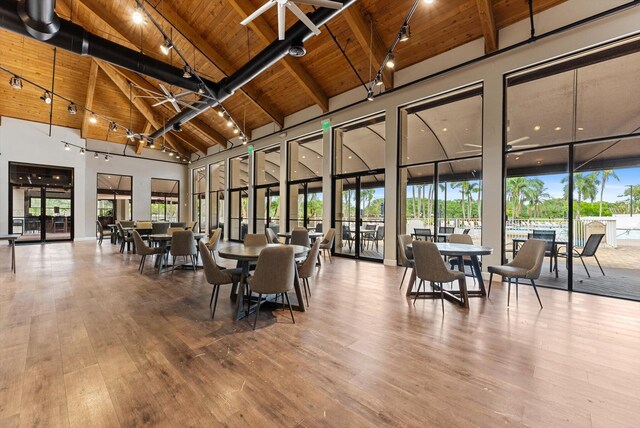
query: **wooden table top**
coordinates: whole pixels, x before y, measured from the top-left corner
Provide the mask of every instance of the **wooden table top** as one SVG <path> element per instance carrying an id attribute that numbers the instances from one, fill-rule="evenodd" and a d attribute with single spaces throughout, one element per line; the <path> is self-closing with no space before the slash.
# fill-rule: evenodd
<path id="1" fill-rule="evenodd" d="M 315 238 L 322 237 L 324 233 L 320 232 L 310 232 L 308 233 L 310 238 Z M 284 232 L 282 233 L 278 233 L 277 236 L 281 237 L 290 238 L 292 233 L 293 232 Z"/>
<path id="2" fill-rule="evenodd" d="M 493 248 L 485 246 L 467 244 L 451 243 L 435 243 L 435 244 L 442 255 L 451 256 L 474 256 L 489 255 L 493 253 Z M 412 249 L 412 244 L 408 244 L 406 248 Z"/>
<path id="3" fill-rule="evenodd" d="M 155 241 L 168 241 L 172 239 L 172 235 L 170 234 L 151 234 L 148 236 L 150 240 Z M 194 239 L 198 240 L 202 239 L 205 235 L 204 233 L 194 233 Z"/>
<path id="4" fill-rule="evenodd" d="M 219 256 L 228 259 L 246 261 L 253 261 L 257 260 L 260 254 L 263 249 L 271 247 L 281 246 L 283 244 L 268 244 L 265 246 L 253 246 L 237 245 L 229 246 L 219 249 L 218 252 Z M 294 249 L 295 257 L 300 257 L 307 253 L 310 249 L 306 247 L 297 245 L 288 245 Z"/>

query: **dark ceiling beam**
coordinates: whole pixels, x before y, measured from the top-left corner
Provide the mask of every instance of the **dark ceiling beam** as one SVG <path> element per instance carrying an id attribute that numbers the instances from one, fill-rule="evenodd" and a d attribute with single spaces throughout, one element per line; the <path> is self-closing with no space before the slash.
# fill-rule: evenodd
<path id="1" fill-rule="evenodd" d="M 316 104 L 320 106 L 323 112 L 328 112 L 329 108 L 329 104 L 328 97 L 323 89 L 307 71 L 298 60 L 288 55 L 283 58 L 282 63 L 300 85 L 304 91 Z M 277 40 L 278 36 L 268 22 L 261 15 L 255 19 L 249 25 L 255 32 L 258 37 L 267 45 Z M 249 0 L 229 0 L 229 2 L 243 20 L 256 11 L 256 6 Z"/>
<path id="2" fill-rule="evenodd" d="M 393 71 L 387 67 L 382 67 L 388 52 L 388 50 L 381 36 L 374 28 L 372 33 L 371 23 L 366 18 L 357 2 L 344 10 L 342 14 L 362 49 L 366 51 L 371 51 L 374 64 L 376 70 L 383 69 L 383 82 L 387 90 L 393 88 Z"/>
<path id="3" fill-rule="evenodd" d="M 485 53 L 488 54 L 498 50 L 498 33 L 490 0 L 476 0 L 480 20 L 485 42 Z"/>
<path id="4" fill-rule="evenodd" d="M 169 2 L 163 2 L 161 12 L 163 17 L 180 33 L 189 41 L 196 46 L 211 63 L 223 74 L 227 77 L 236 71 L 232 64 L 213 46 L 211 45 L 183 19 L 179 13 L 175 10 Z M 248 83 L 238 91 L 245 94 L 251 102 L 280 127 L 284 128 L 284 115 L 275 105 L 268 101 L 259 89 L 253 83 Z"/>

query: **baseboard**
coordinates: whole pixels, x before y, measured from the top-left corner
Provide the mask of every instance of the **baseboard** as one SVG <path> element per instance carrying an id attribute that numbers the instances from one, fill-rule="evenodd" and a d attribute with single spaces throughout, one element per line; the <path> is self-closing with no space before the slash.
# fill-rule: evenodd
<path id="1" fill-rule="evenodd" d="M 383 264 L 387 266 L 397 266 L 397 260 L 393 259 L 384 259 Z"/>

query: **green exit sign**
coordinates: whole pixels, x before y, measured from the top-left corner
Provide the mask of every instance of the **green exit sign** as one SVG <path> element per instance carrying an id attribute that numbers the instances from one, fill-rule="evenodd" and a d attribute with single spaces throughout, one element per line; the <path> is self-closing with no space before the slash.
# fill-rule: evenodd
<path id="1" fill-rule="evenodd" d="M 247 149 L 249 154 L 252 154 L 254 151 L 254 146 L 252 145 L 248 145 Z"/>
<path id="2" fill-rule="evenodd" d="M 330 120 L 326 120 L 322 122 L 322 127 L 323 131 L 328 131 L 330 130 L 330 126 L 331 124 Z"/>

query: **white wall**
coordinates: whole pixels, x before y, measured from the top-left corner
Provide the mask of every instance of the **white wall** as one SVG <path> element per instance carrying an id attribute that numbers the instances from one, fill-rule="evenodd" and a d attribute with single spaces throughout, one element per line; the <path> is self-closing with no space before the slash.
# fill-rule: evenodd
<path id="1" fill-rule="evenodd" d="M 9 162 L 17 162 L 74 168 L 74 239 L 95 238 L 97 180 L 97 173 L 133 175 L 133 219 L 150 219 L 151 178 L 163 178 L 180 180 L 181 204 L 181 221 L 188 220 L 188 185 L 186 165 L 152 160 L 142 159 L 128 152 L 128 157 L 112 156 L 109 162 L 105 162 L 103 155 L 96 160 L 91 152 L 82 157 L 76 148 L 65 152 L 62 140 L 78 146 L 85 146 L 85 140 L 80 137 L 79 130 L 54 126 L 52 130 L 52 137 L 48 135 L 49 125 L 2 117 L 0 124 L 0 233 L 8 233 L 9 169 Z M 113 153 L 122 153 L 124 146 L 100 141 L 88 140 L 86 148 Z M 160 156 L 159 154 L 145 151 L 145 155 Z"/>

